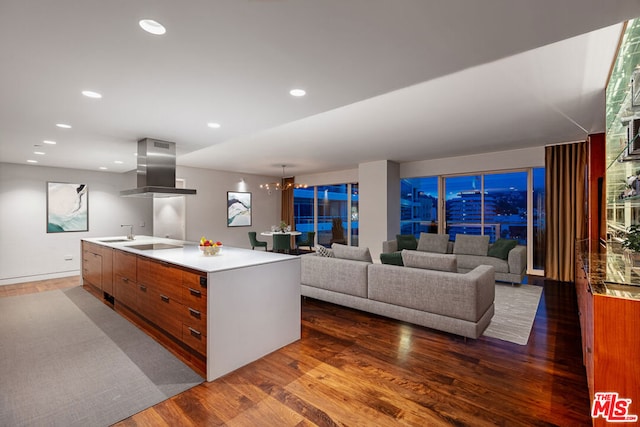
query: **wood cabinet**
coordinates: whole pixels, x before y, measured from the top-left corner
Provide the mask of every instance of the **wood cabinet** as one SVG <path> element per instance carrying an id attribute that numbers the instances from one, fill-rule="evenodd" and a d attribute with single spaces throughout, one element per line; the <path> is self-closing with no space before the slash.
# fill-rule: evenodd
<path id="1" fill-rule="evenodd" d="M 137 283 L 137 255 L 115 249 L 113 259 L 114 293 L 115 300 L 117 304 L 123 304 L 132 310 L 138 311 L 138 293 L 140 293 Z"/>
<path id="2" fill-rule="evenodd" d="M 588 276 L 583 269 L 581 260 L 578 256 L 576 275 L 576 287 L 582 338 L 583 356 L 592 406 L 595 393 L 602 392 L 617 392 L 620 398 L 631 399 L 630 414 L 640 415 L 640 369 L 638 355 L 640 351 L 640 300 L 613 296 L 600 293 L 594 293 Z M 608 424 L 602 416 L 593 420 L 594 427 Z"/>
<path id="3" fill-rule="evenodd" d="M 82 273 L 83 283 L 92 285 L 99 290 L 102 290 L 102 251 L 99 245 L 82 241 Z"/>
<path id="4" fill-rule="evenodd" d="M 113 270 L 113 259 L 114 249 L 89 242 L 82 241 L 82 276 L 84 285 L 90 285 L 94 288 L 93 292 L 99 295 L 101 293 L 95 291 L 101 291 L 111 296 L 114 294 L 113 283 L 114 283 Z"/>

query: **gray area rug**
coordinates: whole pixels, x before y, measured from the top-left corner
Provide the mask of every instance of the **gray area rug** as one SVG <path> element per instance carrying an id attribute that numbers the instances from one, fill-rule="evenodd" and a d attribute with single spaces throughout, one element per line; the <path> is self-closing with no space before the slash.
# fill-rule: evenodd
<path id="1" fill-rule="evenodd" d="M 194 386 L 204 381 L 201 377 L 151 338 L 80 287 L 0 299 L 0 426 L 108 426 Z"/>
<path id="2" fill-rule="evenodd" d="M 495 314 L 483 335 L 514 343 L 521 345 L 527 345 L 539 303 L 543 288 L 539 286 L 527 285 L 515 285 L 496 283 L 495 292 Z"/>

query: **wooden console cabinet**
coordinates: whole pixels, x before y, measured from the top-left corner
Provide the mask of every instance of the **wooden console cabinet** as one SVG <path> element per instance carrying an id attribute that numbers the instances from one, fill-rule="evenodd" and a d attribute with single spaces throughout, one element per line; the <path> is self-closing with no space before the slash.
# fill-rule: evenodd
<path id="1" fill-rule="evenodd" d="M 582 339 L 583 356 L 592 408 L 595 392 L 617 392 L 620 398 L 632 400 L 629 410 L 630 414 L 640 416 L 640 299 L 626 298 L 622 289 L 620 296 L 605 294 L 589 281 L 593 279 L 584 272 L 582 259 L 577 256 L 576 287 Z M 603 426 L 608 423 L 602 416 L 593 420 L 593 426 Z"/>

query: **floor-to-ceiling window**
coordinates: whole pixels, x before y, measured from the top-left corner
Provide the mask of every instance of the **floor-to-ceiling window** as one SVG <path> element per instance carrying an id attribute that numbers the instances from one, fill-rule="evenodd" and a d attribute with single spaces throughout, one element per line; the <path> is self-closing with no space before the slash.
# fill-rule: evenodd
<path id="1" fill-rule="evenodd" d="M 525 170 L 486 172 L 479 174 L 406 178 L 401 180 L 401 222 L 400 226 L 402 234 L 414 234 L 417 238 L 421 232 L 439 232 L 449 234 L 451 240 L 455 242 L 456 234 L 488 235 L 491 243 L 500 238 L 516 239 L 521 245 L 528 245 L 530 272 L 542 273 L 544 258 L 544 168 L 530 168 Z M 438 200 L 445 200 L 441 205 Z"/>
<path id="2" fill-rule="evenodd" d="M 358 184 L 338 184 L 333 185 L 319 186 L 294 190 L 294 218 L 297 231 L 315 231 L 317 244 L 328 247 L 335 243 L 358 245 Z"/>
<path id="3" fill-rule="evenodd" d="M 418 178 L 409 178 L 401 180 L 401 222 L 400 224 L 401 234 L 413 234 L 417 236 L 422 232 L 429 233 L 438 233 L 438 177 L 420 177 Z"/>

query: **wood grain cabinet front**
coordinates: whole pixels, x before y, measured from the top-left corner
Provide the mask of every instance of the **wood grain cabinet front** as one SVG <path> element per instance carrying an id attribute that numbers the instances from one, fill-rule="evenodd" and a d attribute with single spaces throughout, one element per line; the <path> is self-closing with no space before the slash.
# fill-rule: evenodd
<path id="1" fill-rule="evenodd" d="M 182 272 L 182 297 L 184 304 L 184 308 L 182 314 L 183 327 L 182 332 L 182 340 L 189 346 L 203 355 L 206 355 L 207 329 L 207 276 L 186 271 Z"/>
<path id="2" fill-rule="evenodd" d="M 82 241 L 82 274 L 83 282 L 91 285 L 100 290 L 102 290 L 102 250 L 98 245 L 88 242 Z"/>
<path id="3" fill-rule="evenodd" d="M 138 295 L 139 291 L 137 283 L 137 255 L 118 250 L 114 253 L 113 261 L 114 293 L 116 304 L 123 304 L 132 310 L 138 311 Z"/>

